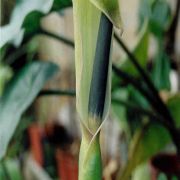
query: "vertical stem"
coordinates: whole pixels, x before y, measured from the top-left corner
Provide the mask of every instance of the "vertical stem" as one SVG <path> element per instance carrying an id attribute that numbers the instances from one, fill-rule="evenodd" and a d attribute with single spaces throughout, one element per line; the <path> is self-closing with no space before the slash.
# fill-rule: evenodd
<path id="1" fill-rule="evenodd" d="M 105 15 L 101 14 L 98 34 L 95 54 L 94 59 L 93 69 L 90 90 L 88 109 L 89 116 L 88 119 L 89 123 L 88 128 L 82 125 L 82 140 L 80 149 L 79 170 L 79 180 L 102 180 L 102 166 L 101 153 L 99 139 L 100 130 L 99 129 L 103 120 L 103 116 L 106 100 L 107 86 L 108 82 L 109 68 L 111 70 L 110 55 L 112 32 L 113 25 Z M 89 131 L 92 130 L 92 132 Z"/>
<path id="2" fill-rule="evenodd" d="M 102 166 L 101 153 L 99 139 L 99 133 L 91 143 L 92 137 L 85 129 L 83 129 L 82 136 L 81 146 L 80 148 L 79 167 L 79 180 L 101 180 L 102 178 Z"/>

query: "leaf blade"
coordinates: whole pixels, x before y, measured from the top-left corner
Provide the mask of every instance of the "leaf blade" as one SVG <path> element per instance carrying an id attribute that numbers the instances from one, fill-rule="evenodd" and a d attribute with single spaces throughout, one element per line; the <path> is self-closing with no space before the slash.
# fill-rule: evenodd
<path id="1" fill-rule="evenodd" d="M 34 62 L 25 66 L 9 83 L 2 96 L 0 100 L 0 144 L 1 142 L 0 151 L 0 159 L 4 156 L 9 142 L 13 134 L 21 116 L 23 112 L 27 109 L 34 99 L 43 86 L 45 82 L 51 78 L 57 71 L 58 69 L 56 65 L 51 63 L 46 62 Z"/>

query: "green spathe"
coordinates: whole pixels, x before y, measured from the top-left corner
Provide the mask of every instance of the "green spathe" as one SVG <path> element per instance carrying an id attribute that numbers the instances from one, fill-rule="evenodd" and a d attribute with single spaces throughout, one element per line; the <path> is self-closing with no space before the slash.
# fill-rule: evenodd
<path id="1" fill-rule="evenodd" d="M 118 0 L 73 0 L 75 39 L 75 55 L 76 77 L 76 104 L 78 113 L 80 117 L 82 135 L 82 139 L 80 151 L 79 166 L 79 180 L 98 180 L 102 179 L 102 172 L 101 155 L 99 139 L 100 130 L 104 119 L 107 116 L 110 103 L 111 75 L 111 61 L 109 61 L 112 31 L 112 24 L 119 28 L 121 24 L 119 12 L 119 7 Z M 101 81 L 104 86 L 103 87 L 99 84 Z"/>
<path id="2" fill-rule="evenodd" d="M 119 6 L 117 0 L 110 1 L 94 0 L 73 0 L 74 17 L 75 35 L 75 55 L 76 77 L 76 86 L 77 108 L 78 112 L 80 116 L 81 121 L 87 126 L 86 121 L 87 123 L 88 117 L 88 110 L 89 98 L 90 88 L 92 76 L 94 59 L 96 48 L 97 39 L 99 27 L 101 13 L 103 12 L 108 15 L 108 17 L 113 23 L 116 27 L 120 27 L 121 22 L 119 12 Z M 104 118 L 107 112 L 104 112 Z M 107 89 L 108 92 L 108 86 Z M 111 98 L 106 98 L 109 99 Z"/>

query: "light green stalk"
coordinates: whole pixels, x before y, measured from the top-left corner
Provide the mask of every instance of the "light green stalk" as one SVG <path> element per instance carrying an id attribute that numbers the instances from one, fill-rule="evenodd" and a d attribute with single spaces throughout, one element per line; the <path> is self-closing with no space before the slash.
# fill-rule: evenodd
<path id="1" fill-rule="evenodd" d="M 102 169 L 100 145 L 99 140 L 100 130 L 103 122 L 107 115 L 110 103 L 111 74 L 110 52 L 112 31 L 112 24 L 113 24 L 120 29 L 120 20 L 118 0 L 73 0 L 74 17 L 75 35 L 75 55 L 76 77 L 76 104 L 80 119 L 82 134 L 82 139 L 80 151 L 79 166 L 79 180 L 102 180 Z"/>

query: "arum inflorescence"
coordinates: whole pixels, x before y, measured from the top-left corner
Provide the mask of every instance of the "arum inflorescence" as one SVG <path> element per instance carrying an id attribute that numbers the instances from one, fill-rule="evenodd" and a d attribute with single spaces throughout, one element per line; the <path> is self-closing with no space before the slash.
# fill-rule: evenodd
<path id="1" fill-rule="evenodd" d="M 110 103 L 111 75 L 111 63 L 110 58 L 111 40 L 113 32 L 113 25 L 120 29 L 121 26 L 118 0 L 73 0 L 75 33 L 75 54 L 76 76 L 76 98 L 77 110 L 80 117 L 80 121 L 82 133 L 82 139 L 80 151 L 79 166 L 79 180 L 100 180 L 102 177 L 102 170 L 101 155 L 99 139 L 100 130 L 104 120 L 107 115 Z"/>

